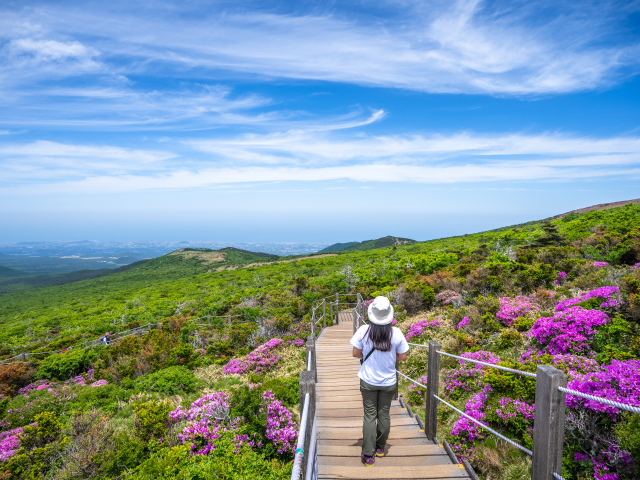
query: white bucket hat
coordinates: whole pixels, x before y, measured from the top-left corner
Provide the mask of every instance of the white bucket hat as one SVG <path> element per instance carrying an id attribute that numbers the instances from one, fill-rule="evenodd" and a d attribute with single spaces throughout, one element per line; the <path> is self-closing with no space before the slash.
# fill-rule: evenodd
<path id="1" fill-rule="evenodd" d="M 394 315 L 394 311 L 387 297 L 381 296 L 377 296 L 368 308 L 368 316 L 371 323 L 378 325 L 386 325 L 391 323 Z"/>

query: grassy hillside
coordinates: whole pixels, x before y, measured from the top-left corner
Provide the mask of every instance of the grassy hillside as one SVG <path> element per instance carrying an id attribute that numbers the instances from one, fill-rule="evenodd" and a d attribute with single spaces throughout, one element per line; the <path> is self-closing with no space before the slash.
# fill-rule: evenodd
<path id="1" fill-rule="evenodd" d="M 8 267 L 2 266 L 0 266 L 0 278 L 8 278 L 12 277 L 25 276 L 24 272 L 21 272 L 17 270 Z"/>
<path id="2" fill-rule="evenodd" d="M 345 249 L 358 244 L 360 242 L 347 242 L 345 243 L 336 243 L 327 247 L 323 249 L 316 253 L 322 254 L 323 253 L 331 253 L 341 251 Z"/>
<path id="3" fill-rule="evenodd" d="M 383 248 L 392 246 L 409 245 L 417 242 L 414 240 L 390 236 L 386 236 L 375 240 L 367 240 L 345 248 L 342 252 L 347 252 L 364 251 Z"/>
<path id="4" fill-rule="evenodd" d="M 1 428 L 5 432 L 37 422 L 55 431 L 45 439 L 30 431 L 32 442 L 16 440 L 22 450 L 0 465 L 0 472 L 16 472 L 13 478 L 78 478 L 79 465 L 101 478 L 171 478 L 189 471 L 193 478 L 285 478 L 290 471 L 294 438 L 270 437 L 265 425 L 277 422 L 284 431 L 296 430 L 297 372 L 302 370 L 310 307 L 315 300 L 339 292 L 360 292 L 366 299 L 386 294 L 393 302 L 399 327 L 418 344 L 436 338 L 447 351 L 530 371 L 543 362 L 565 371 L 580 389 L 596 373 L 609 397 L 640 398 L 640 382 L 625 379 L 640 378 L 640 267 L 640 205 L 570 214 L 551 223 L 535 222 L 474 234 L 403 245 L 392 239 L 382 248 L 295 259 L 276 259 L 239 251 L 181 250 L 105 277 L 0 296 L 0 353 L 6 357 L 17 353 L 59 350 L 111 332 L 161 320 L 163 328 L 107 348 L 87 349 L 76 347 L 67 353 L 29 357 L 29 363 L 0 366 Z M 622 480 L 639 478 L 640 446 L 638 417 L 620 414 L 612 416 L 577 402 L 567 412 L 585 419 L 585 428 L 567 431 L 563 476 L 569 480 L 588 480 L 602 475 L 601 463 Z M 461 409 L 475 407 L 494 428 L 530 447 L 532 390 L 527 380 L 471 368 L 443 360 L 443 394 Z M 447 439 L 461 457 L 468 458 L 483 478 L 510 480 L 526 476 L 527 460 L 520 452 L 474 433 L 444 409 L 439 410 L 439 437 Z M 191 412 L 199 422 L 195 401 L 225 410 L 232 422 L 202 427 L 208 436 L 195 435 L 181 412 Z M 404 372 L 414 378 L 427 374 L 425 353 L 412 348 Z M 189 320 L 205 315 L 238 315 L 231 326 L 215 318 L 210 329 Z M 401 391 L 420 413 L 424 393 L 402 382 Z M 190 445 L 199 450 L 217 446 L 206 455 L 190 455 Z M 269 318 L 264 327 L 240 319 Z M 47 446 L 50 457 L 33 450 Z M 228 431 L 214 439 L 213 428 Z M 608 432 L 605 446 L 599 432 Z"/>

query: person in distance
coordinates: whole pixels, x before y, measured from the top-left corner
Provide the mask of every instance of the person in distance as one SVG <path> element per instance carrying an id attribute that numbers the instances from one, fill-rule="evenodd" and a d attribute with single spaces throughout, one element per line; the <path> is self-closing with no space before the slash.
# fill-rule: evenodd
<path id="1" fill-rule="evenodd" d="M 370 323 L 359 328 L 350 341 L 353 346 L 353 357 L 360 358 L 361 367 L 358 373 L 364 409 L 363 432 L 362 461 L 365 466 L 374 466 L 376 456 L 383 457 L 390 430 L 390 406 L 397 388 L 396 369 L 396 362 L 406 361 L 409 346 L 402 332 L 391 324 L 395 312 L 387 297 L 379 296 L 368 306 L 368 316 Z"/>

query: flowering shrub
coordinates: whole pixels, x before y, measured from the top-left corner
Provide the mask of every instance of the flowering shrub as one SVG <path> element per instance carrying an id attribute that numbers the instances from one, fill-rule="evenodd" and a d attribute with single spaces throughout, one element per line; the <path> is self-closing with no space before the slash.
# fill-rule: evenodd
<path id="1" fill-rule="evenodd" d="M 409 328 L 408 332 L 406 335 L 406 339 L 408 339 L 419 336 L 423 334 L 427 328 L 434 329 L 439 328 L 441 325 L 440 320 L 442 316 L 436 316 L 433 320 L 429 320 L 425 318 L 416 323 L 412 324 Z"/>
<path id="2" fill-rule="evenodd" d="M 605 313 L 599 310 L 587 310 L 581 307 L 571 307 L 565 310 L 555 313 L 553 317 L 544 317 L 537 320 L 534 324 L 528 335 L 535 338 L 547 353 L 554 354 L 560 354 L 590 352 L 591 349 L 587 342 L 592 339 L 596 332 L 595 327 L 608 323 L 610 319 Z"/>
<path id="3" fill-rule="evenodd" d="M 460 366 L 454 369 L 442 369 L 444 376 L 444 387 L 445 397 L 457 399 L 465 392 L 475 391 L 480 388 L 480 383 L 488 368 L 471 362 L 459 361 Z M 496 364 L 501 361 L 499 356 L 490 352 L 482 351 L 476 352 L 468 352 L 461 354 L 462 357 L 480 361 L 492 364 Z"/>
<path id="4" fill-rule="evenodd" d="M 412 383 L 408 388 L 408 400 L 409 404 L 414 405 L 419 405 L 423 403 L 426 393 L 426 389 L 414 383 Z M 427 381 L 427 376 L 422 375 L 417 381 L 424 385 Z"/>
<path id="5" fill-rule="evenodd" d="M 54 382 L 48 382 L 45 380 L 40 380 L 30 384 L 18 390 L 18 394 L 22 394 L 25 398 L 29 398 L 29 391 L 37 391 L 46 390 L 50 392 L 58 385 Z"/>
<path id="6" fill-rule="evenodd" d="M 610 266 L 610 264 L 606 262 L 594 262 L 593 265 L 595 267 L 605 267 Z"/>
<path id="7" fill-rule="evenodd" d="M 262 374 L 271 369 L 282 358 L 272 351 L 282 344 L 283 340 L 278 338 L 274 338 L 259 347 L 241 359 L 233 359 L 223 367 L 223 374 L 245 374 L 250 372 L 258 374 Z"/>
<path id="8" fill-rule="evenodd" d="M 108 385 L 108 383 L 106 380 L 102 379 L 92 383 L 90 386 L 93 387 L 98 387 L 106 385 Z"/>
<path id="9" fill-rule="evenodd" d="M 458 330 L 465 326 L 468 326 L 470 322 L 470 321 L 469 317 L 465 317 L 457 324 L 457 328 Z"/>
<path id="10" fill-rule="evenodd" d="M 572 306 L 581 303 L 590 301 L 593 299 L 598 300 L 594 303 L 599 304 L 599 308 L 612 307 L 618 307 L 624 303 L 618 287 L 614 286 L 606 286 L 587 292 L 583 292 L 576 298 L 564 300 L 558 303 L 555 308 L 556 311 L 563 311 Z"/>
<path id="11" fill-rule="evenodd" d="M 612 360 L 611 365 L 602 365 L 598 371 L 577 375 L 568 384 L 568 388 L 587 394 L 635 406 L 640 407 L 640 360 L 632 360 L 624 361 Z M 607 413 L 614 419 L 619 411 L 616 407 L 570 395 L 567 395 L 567 406 L 571 408 L 583 407 L 589 410 Z"/>
<path id="12" fill-rule="evenodd" d="M 567 279 L 568 276 L 567 273 L 563 272 L 559 272 L 558 275 L 557 279 L 555 279 L 552 283 L 557 286 L 563 285 Z"/>
<path id="13" fill-rule="evenodd" d="M 461 440 L 473 442 L 478 439 L 483 439 L 485 435 L 484 431 L 474 423 L 465 417 L 461 416 L 455 423 L 451 431 L 451 435 L 460 437 Z M 465 413 L 476 420 L 481 421 L 485 416 L 484 410 L 486 402 L 492 389 L 490 385 L 485 385 L 483 389 L 472 397 L 465 405 Z"/>
<path id="14" fill-rule="evenodd" d="M 496 317 L 501 320 L 504 324 L 509 326 L 512 325 L 516 318 L 526 316 L 540 311 L 539 305 L 533 303 L 529 297 L 525 296 L 517 296 L 514 298 L 504 297 L 499 299 L 500 303 L 500 310 L 496 313 Z"/>
<path id="15" fill-rule="evenodd" d="M 451 290 L 445 290 L 435 296 L 435 301 L 441 304 L 444 305 L 452 304 L 456 300 L 460 298 L 458 294 Z"/>
<path id="16" fill-rule="evenodd" d="M 280 400 L 277 400 L 271 391 L 264 391 L 262 398 L 265 405 L 266 415 L 266 438 L 270 440 L 279 454 L 289 453 L 293 454 L 294 452 L 298 434 L 297 426 L 292 419 L 291 412 L 283 406 Z"/>
<path id="17" fill-rule="evenodd" d="M 0 433 L 0 462 L 6 461 L 14 455 L 20 444 L 20 435 L 23 431 L 23 427 L 11 430 L 5 431 Z"/>
<path id="18" fill-rule="evenodd" d="M 496 409 L 496 415 L 501 419 L 507 421 L 514 418 L 519 414 L 528 420 L 534 420 L 535 404 L 530 406 L 525 402 L 518 399 L 513 399 L 502 397 L 499 401 L 500 407 Z"/>

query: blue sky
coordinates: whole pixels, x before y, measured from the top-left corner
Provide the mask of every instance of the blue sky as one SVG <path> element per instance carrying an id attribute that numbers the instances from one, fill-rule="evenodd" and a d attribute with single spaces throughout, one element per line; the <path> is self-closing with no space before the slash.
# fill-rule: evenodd
<path id="1" fill-rule="evenodd" d="M 640 197 L 640 2 L 485 1 L 251 2 L 158 1 L 48 2 L 3 2 L 0 8 L 0 237 L 0 241 L 100 239 L 328 242 L 360 240 L 391 234 L 420 240 L 471 232 L 544 217 L 594 204 Z"/>

